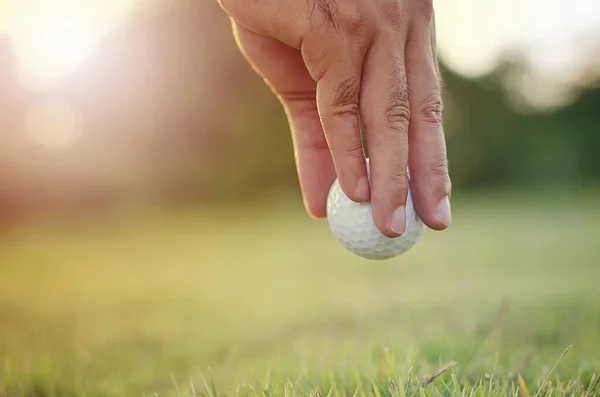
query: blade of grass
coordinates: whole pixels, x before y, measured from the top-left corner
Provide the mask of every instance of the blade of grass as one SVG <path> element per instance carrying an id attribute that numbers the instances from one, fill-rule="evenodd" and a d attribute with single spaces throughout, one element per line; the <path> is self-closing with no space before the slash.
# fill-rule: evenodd
<path id="1" fill-rule="evenodd" d="M 520 373 L 518 376 L 518 389 L 523 397 L 531 397 L 531 395 L 525 382 Z"/>
<path id="2" fill-rule="evenodd" d="M 538 397 L 540 392 L 546 394 L 543 390 L 550 378 L 552 374 L 555 370 L 559 364 L 568 352 L 572 346 L 571 344 L 570 346 L 566 348 L 557 361 L 548 373 L 545 378 L 537 392 L 535 393 L 534 397 Z"/>
<path id="3" fill-rule="evenodd" d="M 437 370 L 434 374 L 426 376 L 420 385 L 423 388 L 434 382 L 435 380 L 449 370 L 456 365 L 458 363 L 453 361 L 447 365 Z"/>

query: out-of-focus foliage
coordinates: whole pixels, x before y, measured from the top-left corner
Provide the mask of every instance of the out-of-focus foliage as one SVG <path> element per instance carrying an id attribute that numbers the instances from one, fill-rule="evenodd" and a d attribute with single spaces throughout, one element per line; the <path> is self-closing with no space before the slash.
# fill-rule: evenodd
<path id="1" fill-rule="evenodd" d="M 8 38 L 0 39 L 0 214 L 4 217 L 24 212 L 111 208 L 116 204 L 148 202 L 177 204 L 207 200 L 247 200 L 269 189 L 298 189 L 289 129 L 282 108 L 269 90 L 248 66 L 236 47 L 227 18 L 214 2 L 182 2 L 167 5 L 155 2 L 153 7 L 141 7 L 109 35 L 90 59 L 74 74 L 51 91 L 41 92 L 29 91 L 20 84 L 16 63 Z M 503 81 L 522 66 L 508 63 L 489 76 L 470 80 L 444 68 L 446 87 L 446 125 L 451 171 L 455 189 L 496 186 L 515 183 L 541 185 L 579 182 L 600 178 L 600 172 L 600 86 L 588 84 L 569 106 L 551 111 L 522 113 L 510 100 Z M 65 101 L 73 108 L 81 126 L 74 144 L 66 148 L 50 149 L 35 142 L 24 130 L 26 116 L 39 101 Z"/>
<path id="2" fill-rule="evenodd" d="M 521 109 L 510 99 L 511 95 L 504 83 L 509 75 L 519 73 L 523 65 L 508 62 L 491 74 L 477 80 L 464 78 L 448 69 L 444 70 L 446 86 L 446 102 L 451 106 L 447 113 L 446 128 L 451 172 L 455 187 L 484 187 L 519 184 L 538 185 L 571 185 L 598 179 L 600 175 L 600 159 L 597 154 L 600 150 L 600 72 L 597 84 L 579 89 L 574 100 L 562 108 L 549 110 Z"/>

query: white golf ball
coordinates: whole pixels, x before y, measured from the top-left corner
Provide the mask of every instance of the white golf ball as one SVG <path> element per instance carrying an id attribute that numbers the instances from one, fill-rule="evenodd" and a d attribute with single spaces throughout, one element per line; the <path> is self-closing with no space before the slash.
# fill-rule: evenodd
<path id="1" fill-rule="evenodd" d="M 349 199 L 342 190 L 336 178 L 329 192 L 327 203 L 327 217 L 330 228 L 337 239 L 350 251 L 357 255 L 367 259 L 378 260 L 388 259 L 403 254 L 414 246 L 420 239 L 424 232 L 425 227 L 415 210 L 410 187 L 408 193 L 406 207 L 406 230 L 404 234 L 396 238 L 390 238 L 383 235 L 376 226 L 373 220 L 371 203 L 357 203 Z M 369 164 L 367 159 L 367 168 Z"/>

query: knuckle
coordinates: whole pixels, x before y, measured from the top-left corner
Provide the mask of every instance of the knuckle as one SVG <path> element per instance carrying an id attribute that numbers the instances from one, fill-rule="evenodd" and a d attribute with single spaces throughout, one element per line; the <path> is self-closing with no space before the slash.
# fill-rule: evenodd
<path id="1" fill-rule="evenodd" d="M 411 112 L 410 111 L 408 92 L 405 85 L 401 85 L 400 87 L 389 92 L 386 96 L 383 110 L 384 114 L 384 119 L 388 127 L 395 128 L 408 126 L 410 119 Z"/>
<path id="2" fill-rule="evenodd" d="M 351 77 L 344 80 L 339 84 L 335 90 L 333 106 L 336 107 L 355 107 L 358 113 L 358 106 L 360 91 L 360 87 L 358 82 L 356 78 Z"/>
<path id="3" fill-rule="evenodd" d="M 383 24 L 382 30 L 387 32 L 395 36 L 399 32 L 407 33 L 409 25 L 409 21 L 408 11 L 405 4 L 405 1 L 395 0 L 385 0 L 380 2 L 378 15 Z"/>
<path id="4" fill-rule="evenodd" d="M 344 118 L 348 117 L 357 118 L 359 111 L 359 103 L 347 103 L 345 104 L 335 104 L 330 106 L 324 107 L 321 113 L 320 117 L 322 122 L 325 122 L 333 118 Z"/>
<path id="5" fill-rule="evenodd" d="M 407 17 L 405 8 L 402 1 L 394 0 L 385 0 L 380 2 L 380 13 L 384 16 L 386 20 L 393 21 L 395 24 L 399 21 L 403 20 Z"/>
<path id="6" fill-rule="evenodd" d="M 422 120 L 428 123 L 437 124 L 441 124 L 443 116 L 443 103 L 441 97 L 438 93 L 435 93 L 430 95 L 420 104 L 419 109 L 420 116 Z"/>
<path id="7" fill-rule="evenodd" d="M 408 126 L 410 119 L 410 111 L 408 105 L 403 103 L 396 103 L 387 105 L 384 111 L 385 121 L 388 127 L 393 128 L 403 127 Z"/>
<path id="8" fill-rule="evenodd" d="M 433 19 L 434 13 L 433 0 L 416 0 L 418 5 L 418 10 L 421 14 L 427 21 L 431 21 Z"/>
<path id="9" fill-rule="evenodd" d="M 406 171 L 394 171 L 389 175 L 391 185 L 394 186 L 395 189 L 403 194 L 408 191 L 408 175 Z"/>
<path id="10" fill-rule="evenodd" d="M 340 11 L 340 23 L 343 30 L 346 33 L 353 36 L 360 35 L 366 30 L 367 26 L 368 17 L 365 12 L 360 12 L 357 8 L 346 5 Z"/>
<path id="11" fill-rule="evenodd" d="M 429 167 L 431 174 L 437 177 L 443 177 L 447 179 L 449 179 L 448 174 L 449 174 L 448 169 L 448 164 L 446 158 L 442 157 L 440 157 L 432 160 Z"/>
<path id="12" fill-rule="evenodd" d="M 319 112 L 322 122 L 332 118 L 346 117 L 350 117 L 354 118 L 358 117 L 360 107 L 359 103 L 360 87 L 356 78 L 350 77 L 333 86 L 332 91 L 326 93 L 327 96 L 331 96 L 331 100 L 325 100 L 323 104 L 319 106 Z"/>

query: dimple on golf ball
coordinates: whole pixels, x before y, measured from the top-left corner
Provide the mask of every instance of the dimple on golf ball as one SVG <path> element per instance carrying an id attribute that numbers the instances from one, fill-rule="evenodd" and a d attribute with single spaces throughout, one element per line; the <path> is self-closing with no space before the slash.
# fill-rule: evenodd
<path id="1" fill-rule="evenodd" d="M 395 238 L 390 238 L 383 235 L 376 226 L 373 219 L 371 203 L 357 203 L 349 199 L 341 189 L 338 179 L 336 179 L 330 189 L 327 201 L 327 217 L 330 228 L 337 239 L 350 251 L 357 255 L 367 259 L 378 260 L 388 259 L 402 254 L 409 250 L 419 241 L 424 232 L 425 227 L 415 210 L 411 190 L 409 185 L 406 206 L 406 230 L 404 234 Z M 367 159 L 367 169 L 369 164 Z"/>

